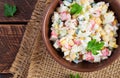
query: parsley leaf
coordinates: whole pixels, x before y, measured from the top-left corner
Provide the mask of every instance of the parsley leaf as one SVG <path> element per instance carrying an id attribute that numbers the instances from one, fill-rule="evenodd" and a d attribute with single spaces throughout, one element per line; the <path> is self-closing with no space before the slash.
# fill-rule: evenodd
<path id="1" fill-rule="evenodd" d="M 79 74 L 77 74 L 76 73 L 75 78 L 80 78 Z"/>
<path id="2" fill-rule="evenodd" d="M 6 17 L 10 17 L 14 16 L 15 12 L 16 14 L 17 9 L 15 5 L 5 4 L 4 7 L 4 14 Z"/>
<path id="3" fill-rule="evenodd" d="M 96 52 L 100 50 L 103 48 L 104 44 L 104 42 L 97 42 L 96 39 L 92 39 L 94 40 L 89 41 L 87 46 L 87 50 L 92 52 L 92 54 L 96 55 L 100 53 Z"/>
<path id="4" fill-rule="evenodd" d="M 79 74 L 73 75 L 74 74 L 70 74 L 70 78 L 81 78 Z"/>
<path id="5" fill-rule="evenodd" d="M 78 14 L 83 11 L 82 10 L 83 7 L 76 3 L 75 2 L 72 6 L 71 4 L 70 10 L 70 14 Z"/>
<path id="6" fill-rule="evenodd" d="M 70 74 L 70 78 L 74 78 L 76 77 L 72 74 Z"/>

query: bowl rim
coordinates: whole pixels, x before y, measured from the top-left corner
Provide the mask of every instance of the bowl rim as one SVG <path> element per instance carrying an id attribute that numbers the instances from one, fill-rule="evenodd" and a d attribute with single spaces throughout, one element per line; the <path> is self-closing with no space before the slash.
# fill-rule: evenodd
<path id="1" fill-rule="evenodd" d="M 53 7 L 55 3 L 57 3 L 56 6 L 60 0 L 52 0 L 50 4 L 46 10 L 45 15 L 44 13 L 43 19 L 44 19 L 42 23 L 42 29 L 41 27 L 42 31 L 42 37 L 45 45 L 48 51 L 48 52 L 56 62 L 65 67 L 72 70 L 79 72 L 90 72 L 97 71 L 106 67 L 112 64 L 120 55 L 117 55 L 117 57 L 114 57 L 114 60 L 108 61 L 108 63 L 103 66 L 101 66 L 95 69 L 94 68 L 92 69 L 77 69 L 73 67 L 72 67 L 69 65 L 65 63 L 65 65 L 62 60 L 61 60 L 56 56 L 54 54 L 50 47 L 51 47 L 53 46 L 47 43 L 49 43 L 47 38 L 46 37 L 45 31 L 46 27 L 46 23 L 49 18 L 50 20 L 49 16 L 50 17 L 49 11 L 50 13 L 50 11 Z M 109 59 L 108 57 L 107 61 Z M 49 23 L 49 22 L 48 21 L 48 23 Z M 55 51 L 55 50 L 54 49 L 54 51 Z M 67 60 L 66 59 L 66 61 L 67 61 Z M 106 61 L 106 60 L 105 59 L 105 61 Z M 101 62 L 100 61 L 100 63 L 101 63 Z"/>

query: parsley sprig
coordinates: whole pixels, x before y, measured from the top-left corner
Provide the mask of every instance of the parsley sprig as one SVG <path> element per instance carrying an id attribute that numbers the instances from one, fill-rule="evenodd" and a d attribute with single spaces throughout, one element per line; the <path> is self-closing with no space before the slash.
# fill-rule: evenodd
<path id="1" fill-rule="evenodd" d="M 73 75 L 74 74 L 70 74 L 70 78 L 81 78 L 79 74 Z"/>
<path id="2" fill-rule="evenodd" d="M 78 13 L 82 12 L 82 8 L 84 8 L 77 3 L 75 3 L 71 5 L 70 10 L 70 14 L 73 14 L 71 15 L 76 14 L 80 14 Z"/>
<path id="3" fill-rule="evenodd" d="M 17 9 L 15 5 L 5 4 L 4 7 L 4 14 L 6 17 L 10 17 L 14 16 L 15 12 L 16 14 Z"/>
<path id="4" fill-rule="evenodd" d="M 103 48 L 104 44 L 104 42 L 99 42 L 95 40 L 97 39 L 92 39 L 94 40 L 89 41 L 87 46 L 87 50 L 92 52 L 93 55 L 96 55 L 100 53 L 96 52 L 100 50 Z"/>

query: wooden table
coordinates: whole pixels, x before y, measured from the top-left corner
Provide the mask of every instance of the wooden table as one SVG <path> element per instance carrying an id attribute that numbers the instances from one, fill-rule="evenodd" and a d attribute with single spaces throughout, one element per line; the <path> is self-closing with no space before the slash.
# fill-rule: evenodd
<path id="1" fill-rule="evenodd" d="M 21 41 L 26 27 L 26 25 L 30 18 L 36 2 L 38 1 L 36 0 L 0 0 L 0 72 L 2 75 L 0 75 L 0 77 L 1 78 L 1 76 L 4 76 L 5 73 L 8 73 L 10 67 L 14 60 L 20 46 Z M 17 12 L 14 17 L 9 17 L 9 18 L 4 16 L 4 4 L 7 3 L 15 5 L 14 4 L 16 5 L 18 10 L 17 11 Z M 6 77 L 2 77 L 3 78 L 8 78 Z"/>

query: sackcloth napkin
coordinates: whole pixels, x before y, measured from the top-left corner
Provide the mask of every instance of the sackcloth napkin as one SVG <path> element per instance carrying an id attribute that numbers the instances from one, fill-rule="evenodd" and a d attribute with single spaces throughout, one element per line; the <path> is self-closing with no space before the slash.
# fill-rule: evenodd
<path id="1" fill-rule="evenodd" d="M 53 0 L 38 0 L 36 4 L 35 8 L 32 14 L 31 19 L 28 24 L 25 31 L 24 36 L 21 43 L 21 46 L 13 63 L 10 69 L 10 73 L 12 73 L 14 77 L 12 78 L 69 78 L 69 74 L 71 73 L 76 74 L 74 73 L 79 73 L 82 78 L 120 78 L 120 58 L 117 59 L 117 60 L 107 67 L 97 71 L 91 72 L 78 72 L 67 69 L 59 64 L 49 55 L 48 51 L 47 51 L 42 39 L 41 34 L 41 30 L 43 17 L 46 11 L 46 10 L 49 6 L 52 1 Z"/>

